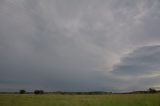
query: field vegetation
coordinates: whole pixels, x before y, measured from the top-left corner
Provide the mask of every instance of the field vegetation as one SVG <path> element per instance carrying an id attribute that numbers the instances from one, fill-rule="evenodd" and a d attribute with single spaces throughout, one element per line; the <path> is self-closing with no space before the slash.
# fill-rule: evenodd
<path id="1" fill-rule="evenodd" d="M 65 94 L 67 95 L 57 94 L 41 94 L 37 95 L 33 94 L 0 94 L 0 106 L 160 106 L 160 94 L 158 93 L 154 94 L 114 94 L 96 95 L 74 95 L 76 94 L 71 95 Z"/>

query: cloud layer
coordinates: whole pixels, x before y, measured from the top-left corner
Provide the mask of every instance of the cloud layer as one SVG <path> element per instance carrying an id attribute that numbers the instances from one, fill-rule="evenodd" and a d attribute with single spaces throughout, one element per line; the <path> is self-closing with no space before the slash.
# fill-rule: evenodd
<path id="1" fill-rule="evenodd" d="M 160 86 L 159 80 L 159 69 L 158 65 L 160 62 L 159 54 L 160 46 L 160 29 L 159 31 L 160 23 L 160 0 L 115 0 L 67 0 L 69 1 L 61 0 L 1 0 L 0 3 L 0 90 L 17 90 L 22 88 L 31 90 L 32 89 L 41 88 L 47 90 L 64 90 L 75 91 L 98 90 L 102 90 L 119 91 L 128 90 L 145 89 L 154 86 Z"/>

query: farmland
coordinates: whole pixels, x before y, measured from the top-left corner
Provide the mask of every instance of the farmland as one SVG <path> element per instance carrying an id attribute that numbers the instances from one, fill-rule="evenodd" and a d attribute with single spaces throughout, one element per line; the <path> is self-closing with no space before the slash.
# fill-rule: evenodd
<path id="1" fill-rule="evenodd" d="M 160 94 L 117 94 L 99 95 L 69 95 L 51 94 L 36 95 L 32 94 L 21 94 L 23 95 L 17 94 L 0 94 L 0 106 L 160 106 Z"/>

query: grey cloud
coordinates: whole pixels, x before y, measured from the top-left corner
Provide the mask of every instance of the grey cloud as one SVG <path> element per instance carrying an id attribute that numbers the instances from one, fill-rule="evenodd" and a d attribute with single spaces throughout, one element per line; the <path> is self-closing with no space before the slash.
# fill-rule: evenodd
<path id="1" fill-rule="evenodd" d="M 158 28 L 159 24 L 158 5 L 158 0 L 151 1 L 141 0 L 121 0 L 123 1 L 115 0 L 69 0 L 68 1 L 62 0 L 14 0 L 1 0 L 0 3 L 0 89 L 20 89 L 21 87 L 25 87 L 29 89 L 40 88 L 49 89 L 72 90 L 100 90 L 98 89 L 119 90 L 119 85 L 125 85 L 127 89 L 132 89 L 126 86 L 131 82 L 132 78 L 126 82 L 122 79 L 117 78 L 120 76 L 130 75 L 131 73 L 136 75 L 140 73 L 143 74 L 144 69 L 148 74 L 152 68 L 156 70 L 151 73 L 155 73 L 159 62 L 159 58 L 157 58 L 159 52 L 158 47 L 147 47 L 139 48 L 140 46 L 151 45 L 160 40 L 158 36 L 159 32 Z M 139 70 L 143 71 L 127 71 L 131 69 Z M 130 52 L 134 52 L 126 56 L 126 52 Z M 147 64 L 152 64 L 150 67 L 145 64 Z M 144 64 L 135 64 L 145 62 Z M 119 60 L 123 57 L 122 61 Z M 114 70 L 112 74 L 112 69 Z"/>
<path id="2" fill-rule="evenodd" d="M 139 76 L 156 74 L 156 72 L 159 76 L 159 69 L 160 57 L 159 53 L 160 55 L 160 46 L 158 45 L 154 45 L 156 46 L 147 46 L 139 48 L 135 50 L 131 53 L 121 59 L 121 63 L 117 65 L 114 66 L 113 73 L 115 74 L 122 75 L 126 76 L 125 75 L 135 76 Z"/>

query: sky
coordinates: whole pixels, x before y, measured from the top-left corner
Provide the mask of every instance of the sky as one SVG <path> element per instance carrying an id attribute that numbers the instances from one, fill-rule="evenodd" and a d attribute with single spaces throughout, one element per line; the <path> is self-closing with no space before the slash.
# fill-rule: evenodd
<path id="1" fill-rule="evenodd" d="M 124 91 L 145 90 L 151 87 L 160 87 L 160 27 L 160 0 L 0 0 L 0 91 L 16 91 L 20 89 L 32 90 L 37 89 L 42 89 L 48 91 L 106 91 L 119 92 Z"/>

